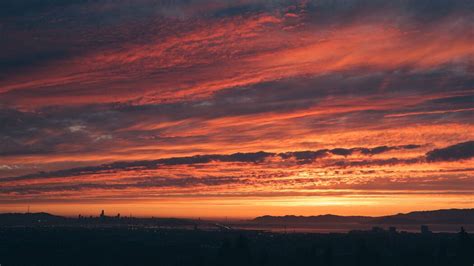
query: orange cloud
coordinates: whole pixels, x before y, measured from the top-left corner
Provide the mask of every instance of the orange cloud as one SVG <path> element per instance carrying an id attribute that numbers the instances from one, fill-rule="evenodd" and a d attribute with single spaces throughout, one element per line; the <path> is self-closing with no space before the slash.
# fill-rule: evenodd
<path id="1" fill-rule="evenodd" d="M 460 34 L 464 28 L 456 18 L 447 18 L 432 25 L 420 25 L 407 28 L 386 23 L 361 23 L 323 28 L 310 24 L 298 24 L 293 28 L 285 30 L 285 25 L 289 23 L 288 18 L 263 14 L 251 16 L 234 17 L 217 20 L 175 21 L 182 31 L 173 36 L 163 31 L 164 37 L 157 37 L 150 42 L 142 45 L 133 45 L 53 63 L 26 77 L 14 78 L 0 84 L 0 90 L 9 104 L 27 107 L 48 105 L 53 101 L 74 104 L 113 102 L 132 102 L 136 104 L 158 103 L 206 97 L 219 90 L 285 78 L 320 75 L 330 72 L 364 68 L 376 69 L 380 71 L 411 68 L 415 71 L 421 71 L 451 63 L 468 62 L 474 55 L 472 34 Z"/>

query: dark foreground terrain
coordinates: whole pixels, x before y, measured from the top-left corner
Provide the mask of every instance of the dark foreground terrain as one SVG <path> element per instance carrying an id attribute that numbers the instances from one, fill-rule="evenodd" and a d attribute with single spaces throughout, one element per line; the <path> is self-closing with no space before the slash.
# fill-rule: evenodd
<path id="1" fill-rule="evenodd" d="M 220 265 L 322 265 L 341 265 L 380 266 L 384 265 L 443 266 L 472 266 L 474 262 L 474 249 L 472 237 L 465 232 L 455 234 L 437 233 L 410 233 L 378 230 L 368 231 L 358 231 L 342 234 L 278 233 L 251 231 L 210 231 L 175 229 L 162 229 L 146 227 L 53 227 L 0 227 L 0 262 L 1 266 L 20 265 L 185 265 L 201 265 L 205 266 Z"/>

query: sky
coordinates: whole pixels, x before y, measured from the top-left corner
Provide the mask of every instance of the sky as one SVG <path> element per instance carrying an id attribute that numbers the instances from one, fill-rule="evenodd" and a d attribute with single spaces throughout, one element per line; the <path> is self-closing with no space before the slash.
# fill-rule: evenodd
<path id="1" fill-rule="evenodd" d="M 141 216 L 212 217 L 248 218 L 263 215 L 315 215 L 328 213 L 344 215 L 382 215 L 419 210 L 474 207 L 474 2 L 470 0 L 272 0 L 94 0 L 2 0 L 0 4 L 0 212 L 44 211 L 66 215 L 97 215 L 103 208 L 108 213 Z"/>

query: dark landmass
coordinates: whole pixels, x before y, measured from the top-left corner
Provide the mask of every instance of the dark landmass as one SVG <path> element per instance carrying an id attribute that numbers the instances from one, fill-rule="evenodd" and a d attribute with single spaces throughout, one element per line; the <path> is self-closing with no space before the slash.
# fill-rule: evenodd
<path id="1" fill-rule="evenodd" d="M 98 216 L 63 217 L 42 212 L 38 213 L 8 213 L 0 214 L 0 227 L 67 226 L 108 227 L 115 226 L 162 227 L 180 229 L 193 229 L 198 228 L 208 230 L 244 230 L 310 232 L 347 232 L 353 230 L 369 230 L 373 227 L 395 227 L 407 231 L 419 231 L 422 225 L 429 225 L 432 230 L 438 232 L 454 232 L 462 226 L 468 230 L 474 230 L 474 209 L 451 209 L 447 210 L 421 211 L 379 217 L 326 215 L 312 216 L 261 216 L 249 221 L 229 221 L 223 222 L 207 220 L 194 219 L 166 218 L 149 217 L 147 218 L 115 216 L 108 216 L 102 213 Z"/>
<path id="2" fill-rule="evenodd" d="M 66 223 L 70 221 L 70 219 L 64 217 L 58 216 L 43 212 L 37 213 L 6 213 L 0 214 L 0 226 L 11 226 L 24 225 L 47 224 L 57 224 Z"/>
<path id="3" fill-rule="evenodd" d="M 368 222 L 375 224 L 467 224 L 474 224 L 474 209 L 449 209 L 447 210 L 423 211 L 412 212 L 405 214 L 400 214 L 375 218 Z"/>
<path id="4" fill-rule="evenodd" d="M 362 231 L 354 231 L 347 233 L 316 234 L 312 233 L 282 233 L 242 230 L 215 231 L 202 230 L 164 229 L 145 227 L 76 227 L 37 226 L 33 227 L 0 227 L 0 262 L 2 266 L 19 265 L 53 266 L 62 265 L 129 265 L 181 266 L 345 266 L 472 266 L 474 261 L 474 248 L 472 236 L 464 231 L 456 233 L 412 233 L 380 230 Z"/>
<path id="5" fill-rule="evenodd" d="M 54 215 L 47 213 L 41 212 L 39 213 L 6 213 L 0 214 L 0 227 L 37 226 L 119 226 L 121 225 L 126 226 L 134 225 L 135 226 L 163 226 L 180 227 L 193 226 L 197 224 L 204 224 L 206 221 L 197 221 L 189 219 L 169 218 L 158 218 L 154 217 L 146 218 L 133 217 L 107 216 L 103 213 L 99 216 L 79 216 L 76 218 L 66 217 Z"/>
<path id="6" fill-rule="evenodd" d="M 474 240 L 464 228 L 456 226 L 464 223 L 468 226 L 472 226 L 474 209 L 458 210 L 446 210 L 408 213 L 382 217 L 344 216 L 327 215 L 308 217 L 291 216 L 277 217 L 267 216 L 259 217 L 251 221 L 234 222 L 230 223 L 213 221 L 167 218 L 144 218 L 113 216 L 106 216 L 103 212 L 98 216 L 72 218 L 53 215 L 46 213 L 14 213 L 0 214 L 0 262 L 1 266 L 20 265 L 54 266 L 59 265 L 128 265 L 197 266 L 304 266 L 399 266 L 472 266 L 474 262 Z M 269 230 L 284 223 L 320 228 L 330 225 L 345 229 L 344 233 L 310 233 L 310 230 L 301 232 L 289 229 L 284 231 Z M 428 226 L 417 225 L 441 223 L 457 233 L 438 233 L 430 231 Z M 419 232 L 398 231 L 392 224 L 407 223 L 418 226 Z M 263 230 L 252 230 L 255 224 L 263 224 Z M 370 226 L 368 230 L 359 230 L 364 227 Z M 357 230 L 351 230 L 354 223 Z M 384 230 L 379 224 L 386 225 Z"/>
<path id="7" fill-rule="evenodd" d="M 330 215 L 308 216 L 263 216 L 255 218 L 252 222 L 263 224 L 310 224 L 325 224 L 329 223 L 352 224 L 388 225 L 400 225 L 407 224 L 411 225 L 434 224 L 445 225 L 456 224 L 465 224 L 467 225 L 474 224 L 474 209 L 449 209 L 445 210 L 425 211 L 419 211 L 402 214 L 402 213 L 394 215 L 378 217 L 358 216 L 342 216 Z"/>

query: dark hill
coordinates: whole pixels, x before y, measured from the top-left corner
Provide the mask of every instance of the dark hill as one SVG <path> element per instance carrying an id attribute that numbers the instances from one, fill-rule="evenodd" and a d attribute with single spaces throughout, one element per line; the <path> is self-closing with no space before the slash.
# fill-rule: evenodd
<path id="1" fill-rule="evenodd" d="M 344 224 L 410 224 L 414 225 L 419 224 L 474 224 L 474 209 L 445 209 L 447 210 L 424 211 L 419 211 L 401 214 L 377 217 L 359 216 L 344 216 L 330 215 L 308 216 L 294 216 L 290 215 L 284 216 L 263 216 L 253 219 L 252 222 L 263 224 L 325 224 L 329 223 Z"/>
<path id="2" fill-rule="evenodd" d="M 41 212 L 37 213 L 6 213 L 0 214 L 0 225 L 3 226 L 27 225 L 52 224 L 50 223 L 61 223 L 66 222 L 67 218 L 59 216 L 52 215 L 48 213 Z"/>
<path id="3" fill-rule="evenodd" d="M 398 214 L 390 216 L 377 217 L 372 219 L 369 223 L 380 224 L 474 224 L 474 209 L 448 209 L 446 210 L 424 211 L 420 211 L 412 212 L 405 214 Z"/>

